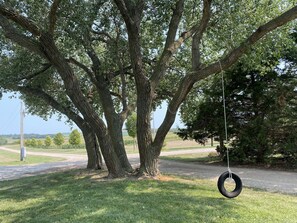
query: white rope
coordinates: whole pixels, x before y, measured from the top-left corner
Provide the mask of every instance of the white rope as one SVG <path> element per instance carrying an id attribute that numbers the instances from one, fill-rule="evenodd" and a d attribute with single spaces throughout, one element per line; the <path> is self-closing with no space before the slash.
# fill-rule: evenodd
<path id="1" fill-rule="evenodd" d="M 228 141 L 228 137 L 227 124 L 226 107 L 225 95 L 225 91 L 224 76 L 222 70 L 223 72 L 222 66 L 220 60 L 218 61 L 220 66 L 221 72 L 222 91 L 223 101 L 223 105 L 224 119 L 225 135 L 225 139 L 227 143 Z M 227 157 L 227 166 L 229 174 L 229 178 L 232 178 L 232 173 L 230 168 L 229 157 L 229 151 L 228 147 L 226 147 Z"/>

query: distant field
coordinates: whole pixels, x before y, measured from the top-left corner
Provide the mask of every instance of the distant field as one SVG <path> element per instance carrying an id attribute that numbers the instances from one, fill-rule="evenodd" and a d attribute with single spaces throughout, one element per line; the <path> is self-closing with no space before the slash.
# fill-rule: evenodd
<path id="1" fill-rule="evenodd" d="M 24 161 L 20 161 L 20 157 L 19 153 L 14 153 L 0 150 L 0 165 L 4 166 L 5 165 L 21 165 L 34 164 L 51 162 L 62 161 L 65 159 L 61 158 L 56 158 L 52 157 L 40 156 L 31 155 L 27 157 L 26 158 Z"/>
<path id="2" fill-rule="evenodd" d="M 196 149 L 202 148 L 211 147 L 209 143 L 208 143 L 204 146 L 193 141 L 188 140 L 184 141 L 177 136 L 177 135 L 172 132 L 169 132 L 165 140 L 163 151 L 170 151 L 184 149 L 191 149 L 198 148 Z M 28 151 L 39 152 L 59 153 L 72 154 L 79 154 L 81 155 L 86 154 L 86 150 L 83 146 L 79 149 L 70 147 L 66 149 L 63 149 L 60 147 L 52 145 L 48 148 L 42 147 L 43 148 L 33 147 L 26 147 Z M 134 153 L 138 153 L 138 150 L 136 142 L 133 138 L 127 135 L 124 136 L 125 147 L 128 154 Z M 5 147 L 17 150 L 20 148 L 19 144 L 13 144 L 13 141 L 14 140 L 11 140 L 9 145 L 5 145 Z M 18 143 L 18 140 L 15 140 L 14 143 Z M 43 139 L 38 139 L 41 140 L 45 140 Z M 68 147 L 67 143 L 66 144 Z"/>

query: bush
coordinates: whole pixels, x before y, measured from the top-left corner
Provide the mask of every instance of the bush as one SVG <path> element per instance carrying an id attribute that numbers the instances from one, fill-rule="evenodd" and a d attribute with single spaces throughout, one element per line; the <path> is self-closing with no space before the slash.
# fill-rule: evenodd
<path id="1" fill-rule="evenodd" d="M 0 145 L 4 145 L 7 144 L 7 139 L 2 137 L 0 137 Z"/>
<path id="2" fill-rule="evenodd" d="M 72 145 L 80 145 L 81 143 L 81 136 L 78 130 L 76 129 L 72 131 L 69 136 L 69 144 Z"/>
<path id="3" fill-rule="evenodd" d="M 55 145 L 57 146 L 61 146 L 64 142 L 64 137 L 62 133 L 57 133 L 59 134 L 56 134 L 53 140 Z"/>
<path id="4" fill-rule="evenodd" d="M 30 139 L 26 139 L 24 143 L 26 147 L 30 147 L 31 145 L 31 140 Z"/>
<path id="5" fill-rule="evenodd" d="M 291 134 L 286 140 L 284 144 L 282 149 L 278 151 L 283 156 L 285 163 L 287 163 L 288 166 L 297 167 L 297 139 L 295 136 L 295 134 Z"/>
<path id="6" fill-rule="evenodd" d="M 38 147 L 42 147 L 43 146 L 43 142 L 41 140 L 37 140 L 37 145 Z"/>
<path id="7" fill-rule="evenodd" d="M 33 147 L 37 147 L 37 141 L 34 137 L 32 140 L 31 138 L 31 145 L 29 146 Z"/>
<path id="8" fill-rule="evenodd" d="M 52 140 L 50 136 L 47 136 L 45 139 L 44 143 L 46 147 L 47 147 L 51 146 L 52 142 Z"/>

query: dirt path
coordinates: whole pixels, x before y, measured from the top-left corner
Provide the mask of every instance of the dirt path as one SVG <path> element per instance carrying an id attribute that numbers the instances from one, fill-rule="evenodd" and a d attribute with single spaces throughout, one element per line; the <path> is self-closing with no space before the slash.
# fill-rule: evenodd
<path id="1" fill-rule="evenodd" d="M 241 177 L 244 187 L 249 187 L 263 189 L 273 192 L 279 192 L 297 195 L 297 172 L 291 172 L 271 170 L 264 170 L 252 168 L 235 168 L 231 167 L 231 170 Z M 28 154 L 35 155 L 42 155 L 56 157 L 64 157 L 67 161 L 26 166 L 0 166 L 0 181 L 15 179 L 27 176 L 63 170 L 73 168 L 85 168 L 87 160 L 86 156 L 80 155 L 63 154 L 40 152 L 28 152 Z M 202 178 L 216 181 L 220 174 L 226 171 L 228 168 L 221 166 L 205 165 L 177 162 L 174 161 L 160 160 L 160 168 L 161 172 L 166 173 L 192 177 Z M 207 149 L 201 149 L 181 150 L 166 152 L 162 152 L 161 156 L 165 156 L 177 154 L 184 154 L 212 152 L 214 149 L 205 148 Z M 139 158 L 138 154 L 128 154 L 129 159 L 133 165 L 139 165 Z M 18 152 L 15 150 L 11 150 L 6 148 L 0 147 L 0 149 L 13 152 Z"/>

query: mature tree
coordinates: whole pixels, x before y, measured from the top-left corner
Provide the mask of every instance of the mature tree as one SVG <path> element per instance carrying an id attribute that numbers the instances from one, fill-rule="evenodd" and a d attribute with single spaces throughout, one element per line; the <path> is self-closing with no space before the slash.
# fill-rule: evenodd
<path id="1" fill-rule="evenodd" d="M 135 112 L 133 112 L 128 118 L 126 122 L 126 128 L 129 136 L 133 138 L 133 147 L 135 150 L 135 143 L 136 143 L 135 141 L 137 134 L 136 124 L 137 120 L 137 116 Z"/>
<path id="2" fill-rule="evenodd" d="M 243 63 L 239 63 L 235 66 L 224 73 L 227 120 L 227 127 L 229 139 L 232 139 L 230 148 L 230 156 L 233 161 L 263 163 L 272 157 L 272 155 L 283 155 L 287 161 L 292 163 L 296 161 L 296 135 L 294 134 L 296 127 L 297 116 L 296 109 L 296 89 L 297 79 L 296 72 L 292 71 L 296 68 L 296 62 L 293 60 L 284 62 L 284 55 L 280 58 L 274 58 L 266 59 L 262 64 L 255 68 L 249 68 Z M 220 146 L 218 151 L 224 156 L 226 155 L 223 144 L 225 137 L 223 106 L 222 98 L 221 75 L 209 79 L 207 84 L 202 84 L 196 88 L 200 92 L 199 97 L 196 91 L 191 93 L 192 100 L 188 100 L 183 105 L 181 110 L 182 118 L 186 123 L 186 128 L 182 129 L 177 133 L 184 139 L 190 138 L 203 143 L 209 136 L 215 136 L 219 138 Z M 282 66 L 279 65 L 279 61 L 282 61 Z"/>
<path id="3" fill-rule="evenodd" d="M 44 141 L 44 145 L 47 147 L 51 146 L 52 142 L 52 138 L 50 136 L 46 136 L 46 137 Z"/>
<path id="4" fill-rule="evenodd" d="M 64 5 L 59 1 L 55 1 L 50 5 L 40 5 L 36 8 L 28 8 L 29 4 L 20 6 L 10 2 L 5 4 L 20 7 L 22 11 L 26 11 L 27 15 L 31 14 L 35 18 L 39 16 L 43 17 L 44 10 L 49 10 L 49 27 L 42 27 L 45 23 L 44 21 L 38 26 L 30 21 L 24 21 L 24 16 L 15 14 L 12 10 L 3 6 L 2 9 L 10 14 L 9 18 L 14 17 L 17 22 L 34 35 L 32 36 L 22 36 L 21 41 L 25 40 L 25 46 L 21 44 L 18 40 L 16 42 L 31 52 L 26 58 L 36 61 L 40 68 L 36 71 L 32 73 L 21 73 L 18 79 L 18 90 L 31 95 L 36 95 L 43 100 L 46 100 L 49 105 L 55 104 L 55 109 L 61 111 L 68 116 L 71 115 L 70 119 L 76 122 L 83 123 L 78 125 L 82 129 L 84 136 L 87 135 L 88 139 L 96 140 L 91 134 L 96 134 L 100 144 L 106 164 L 110 172 L 110 176 L 118 176 L 123 175 L 124 169 L 128 171 L 132 169 L 128 161 L 124 148 L 121 129 L 122 129 L 123 122 L 131 109 L 126 98 L 127 93 L 124 74 L 127 69 L 121 63 L 125 60 L 121 59 L 116 67 L 122 66 L 115 70 L 112 65 L 106 67 L 102 66 L 97 54 L 90 41 L 95 41 L 94 45 L 105 41 L 101 37 L 101 32 L 95 32 L 95 28 L 91 30 L 91 26 L 96 23 L 93 17 L 94 13 L 102 3 L 85 2 L 81 2 L 80 8 L 76 8 L 75 5 L 65 2 Z M 92 93 L 93 89 L 99 93 L 100 103 L 105 114 L 108 125 L 108 130 L 102 119 L 97 112 L 97 104 L 93 106 Z M 111 92 L 108 87 L 113 78 L 119 76 L 122 83 L 121 94 Z M 17 32 L 22 32 L 11 27 L 8 20 L 2 17 L 3 26 L 9 36 L 17 39 Z M 51 76 L 49 81 L 42 75 L 49 67 L 53 67 L 57 70 L 59 74 L 64 73 L 60 77 L 56 76 Z M 120 29 L 114 32 L 115 39 L 110 36 L 110 41 L 116 44 L 122 39 L 116 37 L 121 31 Z M 115 104 L 119 101 L 123 104 L 122 109 L 117 113 Z M 60 23 L 56 23 L 58 6 L 60 4 Z M 83 51 L 85 56 L 80 58 L 80 62 L 74 58 Z M 9 61 L 13 57 L 19 56 L 16 54 L 6 56 Z M 84 10 L 89 10 L 89 17 L 85 17 Z M 82 127 L 90 129 L 89 134 Z M 64 14 L 63 9 L 67 9 L 68 14 Z M 74 56 L 65 58 L 66 54 Z M 56 90 L 53 93 L 53 82 Z M 66 100 L 62 93 L 67 94 Z M 77 47 L 68 47 L 72 44 Z M 73 106 L 78 112 L 72 110 Z M 15 54 L 15 49 L 10 48 Z M 64 23 L 64 19 L 70 23 Z M 114 101 L 112 95 L 116 95 Z M 84 76 L 81 76 L 82 71 L 84 72 Z M 102 62 L 113 62 L 114 60 Z M 116 80 L 113 82 L 117 83 L 120 81 Z M 56 89 L 57 85 L 62 87 Z M 33 40 L 40 35 L 40 38 Z M 101 48 L 96 47 L 96 51 Z M 111 51 L 106 51 L 113 55 Z M 104 58 L 109 58 L 107 54 Z M 77 25 L 80 29 L 76 30 Z M 68 36 L 69 32 L 73 34 Z M 101 10 L 100 13 L 106 12 Z M 27 27 L 28 23 L 32 24 Z M 117 26 L 121 26 L 120 22 Z M 62 89 L 66 88 L 66 92 Z M 114 137 L 112 141 L 110 137 Z"/>
<path id="5" fill-rule="evenodd" d="M 72 131 L 69 136 L 69 144 L 72 145 L 79 145 L 81 142 L 81 135 L 77 129 L 76 129 Z"/>
<path id="6" fill-rule="evenodd" d="M 64 138 L 64 137 L 62 133 L 57 133 L 54 137 L 54 139 L 53 140 L 55 145 L 60 146 L 63 144 L 65 139 Z"/>
<path id="7" fill-rule="evenodd" d="M 132 115 L 127 119 L 126 126 L 127 131 L 129 136 L 133 138 L 133 139 L 135 138 L 137 133 L 136 124 L 137 120 L 136 122 L 137 118 L 136 113 L 132 113 Z"/>
<path id="8" fill-rule="evenodd" d="M 144 62 L 143 46 L 141 41 L 143 36 L 142 23 L 146 20 L 158 21 L 159 17 L 152 18 L 145 13 L 152 11 L 156 13 L 158 10 L 162 10 L 162 5 L 169 4 L 164 2 L 160 3 L 159 8 L 154 7 L 154 2 L 147 4 L 143 1 L 129 1 L 115 0 L 115 1 L 125 21 L 127 29 L 129 44 L 129 49 L 137 90 L 137 134 L 139 146 L 141 164 L 140 171 L 153 175 L 158 173 L 157 163 L 165 137 L 173 123 L 175 119 L 178 108 L 185 99 L 195 83 L 207 77 L 231 66 L 259 40 L 265 35 L 278 27 L 283 25 L 297 17 L 297 8 L 296 6 L 279 16 L 269 21 L 261 15 L 264 6 L 274 10 L 267 10 L 267 16 L 274 16 L 280 5 L 284 1 L 264 1 L 263 4 L 255 4 L 251 2 L 240 3 L 236 1 L 228 2 L 204 0 L 202 4 L 197 4 L 196 0 L 193 4 L 185 4 L 185 1 L 176 1 L 169 24 L 166 29 L 167 34 L 164 38 L 164 46 L 155 47 L 162 53 L 155 55 L 158 61 L 153 66 L 151 71 L 148 71 Z M 188 49 L 192 56 L 190 60 L 187 56 L 185 60 L 192 64 L 189 70 L 184 70 L 184 74 L 179 83 L 176 89 L 170 88 L 174 92 L 173 96 L 170 100 L 165 118 L 158 131 L 154 139 L 152 139 L 150 121 L 150 114 L 156 91 L 161 81 L 166 76 L 170 61 L 178 51 L 183 51 L 183 43 L 190 39 L 191 43 Z M 176 41 L 177 32 L 185 26 L 190 27 L 180 34 Z M 192 24 L 183 23 L 183 27 L 179 26 L 181 21 L 189 22 L 189 19 Z M 163 36 L 164 30 L 160 30 L 156 36 Z M 190 5 L 194 13 L 192 14 L 187 10 Z M 182 16 L 184 10 L 186 11 L 184 19 Z M 184 51 L 188 52 L 186 46 Z"/>
<path id="9" fill-rule="evenodd" d="M 7 139 L 3 137 L 0 137 L 0 145 L 3 145 L 7 144 Z"/>
<path id="10" fill-rule="evenodd" d="M 140 174 L 158 175 L 158 160 L 165 137 L 173 123 L 178 109 L 195 83 L 232 65 L 255 44 L 253 60 L 260 58 L 266 43 L 273 42 L 277 48 L 286 42 L 281 33 L 272 31 L 297 18 L 297 7 L 289 0 L 265 0 L 260 2 L 248 1 L 186 1 L 182 0 L 172 1 L 117 0 L 111 1 L 62 1 L 58 0 L 41 2 L 24 0 L 21 5 L 16 1 L 4 1 L 0 5 L 0 24 L 3 36 L 22 48 L 28 49 L 30 57 L 39 57 L 39 69 L 33 70 L 34 74 L 50 65 L 56 76 L 50 80 L 58 80 L 64 94 L 74 110 L 96 134 L 110 177 L 122 176 L 131 169 L 125 152 L 121 130 L 125 119 L 133 109 L 136 95 L 137 119 L 137 133 L 140 155 Z M 153 139 L 151 133 L 150 118 L 153 109 L 161 99 L 167 99 L 169 103 L 165 119 Z M 6 60 L 15 55 L 15 46 L 4 40 L 0 42 L 4 45 Z M 26 82 L 31 75 L 27 75 L 18 83 L 19 87 L 27 87 Z M 106 126 L 98 110 L 98 105 L 104 114 L 107 125 Z M 89 95 L 95 95 L 98 99 L 98 103 L 89 100 Z M 273 33 L 255 46 L 260 39 L 271 32 Z M 131 67 L 133 80 L 129 79 Z M 166 92 L 165 85 L 170 87 Z M 52 95 L 49 90 L 45 92 Z M 34 89 L 40 87 L 35 85 Z"/>

